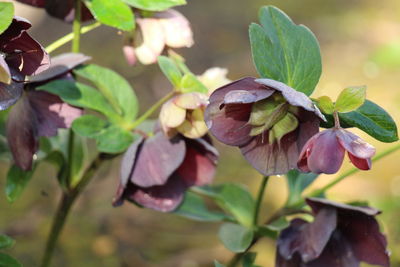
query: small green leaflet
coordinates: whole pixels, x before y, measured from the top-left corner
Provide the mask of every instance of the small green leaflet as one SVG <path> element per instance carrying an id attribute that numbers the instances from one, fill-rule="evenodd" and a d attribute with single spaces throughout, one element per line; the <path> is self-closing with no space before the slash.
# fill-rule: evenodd
<path id="1" fill-rule="evenodd" d="M 366 97 L 366 89 L 365 85 L 360 87 L 350 87 L 343 90 L 338 97 L 336 102 L 335 103 L 335 110 L 341 113 L 345 113 L 353 111 L 360 107 L 365 101 Z"/>
<path id="2" fill-rule="evenodd" d="M 241 225 L 230 223 L 226 223 L 221 226 L 218 235 L 220 239 L 226 248 L 233 252 L 239 253 L 245 251 L 250 245 L 252 241 L 254 236 L 254 231 Z"/>
<path id="3" fill-rule="evenodd" d="M 319 45 L 315 36 L 308 28 L 303 25 L 296 25 L 287 15 L 277 8 L 272 6 L 264 6 L 259 13 L 260 25 L 254 23 L 250 25 L 249 31 L 253 60 L 260 76 L 264 78 L 268 78 L 280 81 L 295 89 L 308 95 L 312 93 L 319 80 L 322 70 L 321 58 Z"/>
<path id="4" fill-rule="evenodd" d="M 6 192 L 7 200 L 12 203 L 13 202 L 20 197 L 20 196 L 28 183 L 32 177 L 33 174 L 35 169 L 35 164 L 33 167 L 31 171 L 24 171 L 15 165 L 12 165 L 8 171 L 7 176 L 5 191 Z"/>
<path id="5" fill-rule="evenodd" d="M 13 3 L 5 2 L 0 2 L 0 34 L 4 32 L 9 26 L 12 22 L 14 14 L 14 7 Z"/>
<path id="6" fill-rule="evenodd" d="M 186 4 L 186 0 L 122 0 L 126 3 L 136 8 L 149 11 L 163 11 L 172 7 L 180 5 L 184 5 Z"/>

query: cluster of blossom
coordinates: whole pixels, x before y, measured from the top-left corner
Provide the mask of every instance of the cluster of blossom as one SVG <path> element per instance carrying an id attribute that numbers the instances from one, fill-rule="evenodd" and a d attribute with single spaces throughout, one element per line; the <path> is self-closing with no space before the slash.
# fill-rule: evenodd
<path id="1" fill-rule="evenodd" d="M 212 144 L 208 131 L 220 141 L 228 145 L 238 147 L 248 162 L 263 175 L 282 175 L 293 169 L 308 172 L 333 174 L 339 170 L 346 150 L 352 163 L 361 170 L 369 170 L 375 149 L 359 137 L 337 125 L 333 128 L 319 132 L 319 124 L 326 119 L 308 96 L 280 82 L 268 79 L 245 78 L 229 83 L 224 70 L 216 69 L 198 78 L 207 84 L 211 79 L 210 94 L 194 93 L 178 93 L 162 106 L 157 125 L 153 135 L 140 137 L 129 148 L 122 158 L 120 181 L 113 205 L 121 205 L 125 199 L 141 206 L 165 212 L 174 211 L 182 201 L 185 191 L 191 186 L 199 186 L 211 183 L 215 173 L 219 153 Z M 83 114 L 82 109 L 68 105 L 57 96 L 35 89 L 39 86 L 56 79 L 73 79 L 70 71 L 91 58 L 80 54 L 64 54 L 51 60 L 41 45 L 28 35 L 27 31 L 32 25 L 24 19 L 15 17 L 8 29 L 0 35 L 0 69 L 10 77 L 0 82 L 0 108 L 4 110 L 14 105 L 8 116 L 7 127 L 7 138 L 16 165 L 25 170 L 31 169 L 34 155 L 38 148 L 39 136 L 56 136 L 58 128 L 69 128 L 73 120 Z M 296 218 L 279 236 L 276 266 L 359 266 L 361 261 L 384 266 L 389 266 L 385 237 L 380 233 L 378 224 L 374 217 L 379 211 L 366 207 L 356 207 L 334 203 L 320 199 L 308 199 L 307 203 L 311 208 L 315 218 L 312 223 Z M 150 17 L 137 17 L 138 29 L 128 37 L 124 52 L 129 63 L 134 64 L 137 59 L 144 64 L 154 63 L 165 47 L 191 47 L 193 40 L 189 23 L 180 13 L 174 10 L 153 13 Z M 71 22 L 74 14 L 73 0 L 60 4 L 53 1 L 18 0 L 24 3 L 44 8 L 52 15 Z M 83 20 L 93 19 L 90 13 L 85 7 L 83 11 Z"/>

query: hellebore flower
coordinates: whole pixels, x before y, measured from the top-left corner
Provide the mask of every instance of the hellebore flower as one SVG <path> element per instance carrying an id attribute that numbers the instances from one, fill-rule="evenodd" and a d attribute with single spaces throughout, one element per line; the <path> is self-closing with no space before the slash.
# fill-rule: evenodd
<path id="1" fill-rule="evenodd" d="M 310 223 L 301 219 L 296 219 L 292 220 L 290 226 L 281 232 L 277 244 L 276 267 L 318 267 L 322 266 L 337 267 L 358 267 L 362 261 L 370 264 L 384 266 L 389 266 L 389 256 L 386 249 L 387 243 L 385 236 L 379 232 L 379 226 L 375 216 L 381 213 L 377 210 L 369 207 L 359 207 L 336 203 L 325 199 L 309 198 L 306 202 L 311 208 L 315 217 L 314 221 Z"/>
<path id="2" fill-rule="evenodd" d="M 201 93 L 191 92 L 193 93 L 188 93 L 180 94 L 172 98 L 163 105 L 160 112 L 159 120 L 164 133 L 170 137 L 174 136 L 178 132 L 188 138 L 198 138 L 203 136 L 207 133 L 208 129 L 204 121 L 204 111 L 208 101 L 207 96 Z"/>
<path id="3" fill-rule="evenodd" d="M 299 169 L 304 172 L 322 173 L 331 174 L 336 173 L 339 169 L 343 161 L 345 152 L 346 150 L 351 161 L 355 166 L 361 170 L 369 170 L 371 167 L 371 158 L 375 153 L 375 148 L 356 135 L 348 131 L 341 128 L 331 128 L 323 131 L 317 134 L 307 141 L 302 150 L 299 157 L 298 164 Z"/>
<path id="4" fill-rule="evenodd" d="M 39 73 L 48 68 L 50 64 L 49 56 L 41 45 L 26 33 L 28 29 L 32 26 L 30 22 L 23 18 L 19 17 L 14 17 L 14 18 L 10 25 L 0 36 L 0 82 L 7 84 L 10 84 L 11 80 L 15 80 L 20 81 L 22 77 L 13 77 L 12 72 L 18 72 L 22 75 L 34 75 Z"/>
<path id="5" fill-rule="evenodd" d="M 124 200 L 131 201 L 145 207 L 164 212 L 168 212 L 172 211 L 182 202 L 185 190 L 189 187 L 194 185 L 199 186 L 211 183 L 214 176 L 218 157 L 218 153 L 207 136 L 203 138 L 195 139 L 187 139 L 180 135 L 177 135 L 171 139 L 167 137 L 160 131 L 153 136 L 148 138 L 141 138 L 131 145 L 125 154 L 122 160 L 120 182 L 113 204 L 115 206 L 123 204 Z"/>
<path id="6" fill-rule="evenodd" d="M 90 58 L 83 55 L 70 53 L 53 58 L 51 67 L 40 74 L 32 77 L 25 85 L 24 92 L 19 100 L 9 113 L 6 125 L 7 140 L 16 165 L 24 170 L 29 170 L 32 168 L 33 156 L 37 150 L 39 145 L 39 137 L 43 136 L 48 137 L 57 135 L 58 128 L 69 128 L 73 120 L 82 115 L 82 110 L 71 106 L 63 102 L 58 96 L 42 91 L 36 91 L 35 88 L 57 78 L 64 78 L 70 70 L 82 63 L 90 59 Z"/>
<path id="7" fill-rule="evenodd" d="M 169 8 L 169 10 L 154 13 L 151 17 L 147 17 L 137 18 L 136 21 L 138 26 L 132 37 L 127 38 L 127 45 L 124 46 L 123 51 L 127 61 L 130 65 L 134 65 L 138 59 L 143 64 L 151 64 L 157 62 L 157 57 L 161 54 L 165 46 L 174 48 L 189 47 L 193 46 L 193 37 L 189 22 L 182 14 L 175 10 Z"/>
<path id="8" fill-rule="evenodd" d="M 252 166 L 265 175 L 285 174 L 291 169 L 296 168 L 299 153 L 308 139 L 318 132 L 320 119 L 325 119 L 318 109 L 306 95 L 291 88 L 280 82 L 268 79 L 258 79 L 247 77 L 224 86 L 214 91 L 211 95 L 205 114 L 206 124 L 213 135 L 220 141 L 228 145 L 239 147 L 242 153 Z"/>
<path id="9" fill-rule="evenodd" d="M 40 8 L 45 8 L 48 14 L 52 16 L 70 23 L 73 21 L 75 13 L 74 4 L 74 0 L 16 0 L 19 2 Z M 87 21 L 93 19 L 92 15 L 85 5 L 82 2 L 82 16 L 81 21 Z"/>

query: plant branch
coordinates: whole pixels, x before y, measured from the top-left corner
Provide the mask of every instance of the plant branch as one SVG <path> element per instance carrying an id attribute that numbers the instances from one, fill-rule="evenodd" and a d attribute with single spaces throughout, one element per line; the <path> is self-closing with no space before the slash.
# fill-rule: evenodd
<path id="1" fill-rule="evenodd" d="M 66 35 L 55 41 L 46 47 L 45 49 L 48 53 L 52 53 L 53 52 L 57 49 L 74 39 L 74 33 L 70 33 Z M 80 30 L 81 35 L 91 31 L 94 29 L 95 29 L 102 25 L 101 24 L 100 22 L 96 22 L 94 23 L 89 25 L 81 28 L 81 32 Z"/>
<path id="2" fill-rule="evenodd" d="M 130 129 L 134 129 L 142 123 L 149 117 L 159 108 L 167 101 L 177 92 L 174 91 L 172 91 L 159 100 L 148 109 L 145 113 L 132 123 L 129 127 Z"/>
<path id="3" fill-rule="evenodd" d="M 253 226 L 257 226 L 258 222 L 259 213 L 261 206 L 263 198 L 269 178 L 269 176 L 263 176 L 262 180 L 257 196 L 256 202 L 253 219 L 253 223 L 252 221 Z"/>
<path id="4" fill-rule="evenodd" d="M 80 49 L 80 44 L 81 24 L 81 14 L 82 4 L 80 0 L 75 0 L 74 3 L 74 9 L 75 9 L 73 25 L 73 33 L 72 48 L 72 52 L 77 53 L 79 53 Z"/>

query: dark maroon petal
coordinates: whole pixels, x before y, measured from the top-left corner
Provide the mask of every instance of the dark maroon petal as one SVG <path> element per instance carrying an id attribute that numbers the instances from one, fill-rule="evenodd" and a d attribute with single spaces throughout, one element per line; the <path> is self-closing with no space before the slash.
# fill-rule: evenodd
<path id="1" fill-rule="evenodd" d="M 112 205 L 115 207 L 120 206 L 123 204 L 124 200 L 123 195 L 125 191 L 126 188 L 124 184 L 123 186 L 121 182 L 120 182 L 117 188 L 117 192 L 116 192 L 114 197 L 112 201 Z"/>
<path id="2" fill-rule="evenodd" d="M 335 231 L 331 236 L 331 238 L 328 243 L 321 255 L 315 260 L 300 266 L 309 267 L 320 267 L 324 266 L 329 267 L 359 267 L 360 261 L 354 254 L 348 241 L 339 231 Z"/>
<path id="3" fill-rule="evenodd" d="M 317 134 L 314 142 L 312 151 L 311 151 L 307 161 L 308 168 L 314 173 L 321 173 L 332 174 L 337 172 L 342 164 L 344 156 L 345 150 L 340 144 L 337 138 L 334 130 L 325 130 Z"/>
<path id="4" fill-rule="evenodd" d="M 37 119 L 34 111 L 31 106 L 27 97 L 23 96 L 11 110 L 8 116 L 6 127 L 7 140 L 16 165 L 24 170 L 30 170 L 32 167 L 33 156 L 38 147 L 38 138 Z"/>
<path id="5" fill-rule="evenodd" d="M 269 88 L 280 91 L 284 97 L 291 105 L 300 107 L 306 110 L 313 112 L 320 118 L 325 121 L 326 121 L 324 116 L 311 100 L 310 98 L 305 95 L 305 94 L 294 89 L 281 82 L 270 79 L 256 79 L 255 81 Z"/>
<path id="6" fill-rule="evenodd" d="M 173 174 L 164 185 L 159 186 L 155 186 L 147 188 L 142 188 L 134 186 L 133 191 L 129 185 L 126 193 L 124 193 L 125 198 L 135 202 L 141 206 L 163 212 L 169 212 L 174 210 L 181 203 L 183 199 L 184 193 L 187 187 L 179 175 Z"/>
<path id="7" fill-rule="evenodd" d="M 27 93 L 31 106 L 35 113 L 37 120 L 38 135 L 48 137 L 57 135 L 57 130 L 60 128 L 70 128 L 73 121 L 74 120 L 82 115 L 83 110 L 79 108 L 73 107 L 63 102 L 58 96 L 42 91 L 29 91 Z"/>
<path id="8" fill-rule="evenodd" d="M 205 185 L 211 183 L 214 177 L 216 169 L 216 162 L 218 157 L 218 153 L 214 147 L 213 147 L 203 139 L 195 139 L 191 140 L 187 139 L 186 142 L 186 155 L 184 160 L 180 167 L 178 168 L 177 172 L 182 179 L 186 182 L 187 186 L 191 186 L 195 185 L 200 186 Z"/>
<path id="9" fill-rule="evenodd" d="M 291 259 L 296 252 L 301 256 L 303 262 L 309 262 L 319 257 L 324 249 L 337 225 L 337 214 L 335 208 L 326 208 L 319 212 L 312 223 L 306 223 L 305 221 L 298 219 L 293 220 L 288 228 L 282 231 L 278 240 L 278 247 L 280 255 L 287 260 Z"/>
<path id="10" fill-rule="evenodd" d="M 240 80 L 235 81 L 216 90 L 212 93 L 209 100 L 210 102 L 205 111 L 205 120 L 208 127 L 212 134 L 220 141 L 228 145 L 240 146 L 247 143 L 252 139 L 249 135 L 251 128 L 251 126 L 247 124 L 251 111 L 251 104 L 232 104 L 224 105 L 225 96 L 231 91 L 240 90 L 253 90 L 262 89 L 265 87 L 253 81 L 255 78 L 247 77 Z"/>
<path id="11" fill-rule="evenodd" d="M 372 164 L 371 159 L 364 159 L 356 157 L 350 153 L 348 151 L 348 155 L 351 161 L 358 169 L 363 170 L 370 170 Z"/>
<path id="12" fill-rule="evenodd" d="M 224 100 L 224 104 L 241 104 L 254 103 L 260 100 L 262 100 L 267 98 L 272 95 L 275 91 L 276 90 L 271 90 L 263 88 L 262 89 L 248 90 L 236 90 L 230 91 L 225 95 Z"/>
<path id="13" fill-rule="evenodd" d="M 7 53 L 6 60 L 10 67 L 17 69 L 19 69 L 22 74 L 27 75 L 32 75 L 37 74 L 44 70 L 48 68 L 50 64 L 50 60 L 49 56 L 42 46 L 25 32 L 22 32 L 20 36 L 7 43 L 3 48 L 3 52 Z"/>
<path id="14" fill-rule="evenodd" d="M 131 177 L 137 156 L 141 146 L 143 145 L 144 139 L 145 138 L 141 137 L 140 138 L 130 145 L 130 146 L 124 155 L 121 163 L 120 176 L 120 187 L 122 186 L 124 189 L 127 185 L 130 177 Z"/>
<path id="15" fill-rule="evenodd" d="M 172 139 L 168 139 L 163 133 L 159 132 L 152 137 L 146 139 L 139 152 L 140 153 L 137 158 L 131 178 L 131 182 L 140 187 L 151 187 L 157 185 L 164 185 L 168 179 L 177 169 L 183 162 L 186 152 L 186 148 L 184 140 L 179 135 Z"/>
<path id="16" fill-rule="evenodd" d="M 29 77 L 29 82 L 34 83 L 40 83 L 45 82 L 64 75 L 79 65 L 84 63 L 90 60 L 92 58 L 83 54 L 77 53 L 65 53 L 52 58 L 51 59 L 51 63 L 50 67 L 46 70 L 37 75 Z"/>
<path id="17" fill-rule="evenodd" d="M 370 158 L 374 155 L 376 151 L 374 147 L 366 142 L 356 135 L 346 130 L 342 129 L 337 129 L 336 132 L 338 138 L 341 145 L 351 154 L 355 157 L 362 159 L 365 159 Z"/>
<path id="18" fill-rule="evenodd" d="M 276 252 L 275 267 L 301 267 L 305 266 L 302 262 L 300 256 L 297 254 L 293 256 L 290 260 L 287 260 L 282 257 L 278 251 Z"/>
<path id="19" fill-rule="evenodd" d="M 277 175 L 286 174 L 291 169 L 296 168 L 299 153 L 297 143 L 297 130 L 286 135 L 279 141 L 269 144 L 268 141 L 268 132 L 265 133 L 253 138 L 248 144 L 240 147 L 242 153 L 248 162 L 256 169 L 264 175 Z"/>
<path id="20" fill-rule="evenodd" d="M 0 35 L 0 49 L 3 53 L 4 47 L 4 46 L 12 40 L 18 37 L 24 32 L 31 27 L 31 23 L 27 20 L 21 17 L 15 16 L 14 16 L 13 20 L 10 26 L 1 34 Z"/>
<path id="21" fill-rule="evenodd" d="M 41 8 L 45 7 L 45 4 L 46 0 L 16 0 L 19 2 L 33 6 Z"/>
<path id="22" fill-rule="evenodd" d="M 320 209 L 327 207 L 332 207 L 340 210 L 340 212 L 350 212 L 361 213 L 365 215 L 374 216 L 380 214 L 380 211 L 371 207 L 368 207 L 354 206 L 341 203 L 334 202 L 327 199 L 319 198 L 307 198 L 306 201 L 307 203 L 312 209 L 315 214 L 319 212 Z"/>
<path id="23" fill-rule="evenodd" d="M 45 6 L 46 10 L 50 15 L 63 20 L 69 23 L 73 21 L 75 15 L 74 4 L 74 0 L 47 0 L 44 2 L 46 2 Z M 84 21 L 91 20 L 93 17 L 90 12 L 84 4 L 82 4 L 82 16 L 81 20 Z"/>
<path id="24" fill-rule="evenodd" d="M 0 83 L 0 110 L 4 110 L 15 104 L 22 94 L 24 85 L 23 83 L 15 82 L 11 82 L 11 84 L 8 84 Z M 20 75 L 21 74 L 15 73 L 11 68 L 11 72 L 13 76 L 14 77 L 18 77 L 22 80 L 24 76 Z"/>

